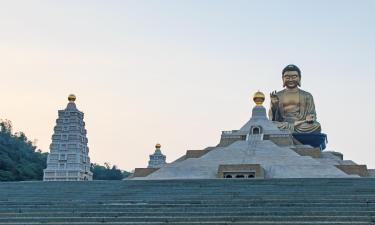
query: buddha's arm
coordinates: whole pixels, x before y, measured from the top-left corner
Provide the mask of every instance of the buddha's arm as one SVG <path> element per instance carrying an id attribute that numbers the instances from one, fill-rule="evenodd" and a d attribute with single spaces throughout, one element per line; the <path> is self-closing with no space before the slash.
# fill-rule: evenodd
<path id="1" fill-rule="evenodd" d="M 317 120 L 315 120 L 315 116 L 314 114 L 310 114 L 308 115 L 307 115 L 305 120 L 296 121 L 294 122 L 294 126 L 296 127 L 304 123 L 313 123 Z"/>
<path id="2" fill-rule="evenodd" d="M 296 127 L 308 121 L 304 120 L 301 120 L 303 121 L 295 121 L 294 123 L 294 127 Z"/>
<path id="3" fill-rule="evenodd" d="M 270 94 L 271 102 L 270 108 L 269 111 L 269 118 L 271 121 L 275 121 L 279 120 L 278 115 L 278 111 L 279 105 L 278 107 L 279 101 L 279 99 L 276 93 L 276 91 L 275 91 Z"/>
<path id="4" fill-rule="evenodd" d="M 313 96 L 310 94 L 305 94 L 306 102 L 306 106 L 305 104 L 304 109 L 306 117 L 307 122 L 312 122 L 316 121 L 317 116 L 316 115 L 316 111 Z"/>
<path id="5" fill-rule="evenodd" d="M 272 104 L 271 106 L 268 113 L 269 120 L 274 121 L 273 115 L 274 115 L 273 111 L 272 110 Z"/>

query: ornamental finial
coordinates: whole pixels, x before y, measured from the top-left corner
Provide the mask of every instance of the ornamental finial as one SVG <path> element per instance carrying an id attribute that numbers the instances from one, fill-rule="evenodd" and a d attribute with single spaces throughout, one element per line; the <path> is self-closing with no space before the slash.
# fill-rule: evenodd
<path id="1" fill-rule="evenodd" d="M 262 106 L 264 102 L 265 98 L 265 97 L 264 93 L 263 93 L 259 91 L 255 93 L 253 97 L 253 100 L 256 104 L 256 106 Z"/>
<path id="2" fill-rule="evenodd" d="M 74 94 L 70 94 L 68 97 L 69 102 L 74 103 L 75 99 L 76 101 L 76 96 Z"/>

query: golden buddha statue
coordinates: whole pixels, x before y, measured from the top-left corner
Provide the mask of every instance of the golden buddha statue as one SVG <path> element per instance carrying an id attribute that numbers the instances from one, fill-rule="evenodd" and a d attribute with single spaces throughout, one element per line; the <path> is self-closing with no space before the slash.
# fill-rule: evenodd
<path id="1" fill-rule="evenodd" d="M 287 65 L 282 72 L 283 86 L 285 89 L 278 92 L 273 92 L 270 94 L 271 100 L 271 107 L 269 111 L 269 118 L 277 125 L 279 129 L 287 129 L 296 133 L 321 133 L 321 126 L 316 120 L 316 114 L 313 96 L 309 93 L 300 89 L 301 83 L 301 71 L 296 65 Z"/>

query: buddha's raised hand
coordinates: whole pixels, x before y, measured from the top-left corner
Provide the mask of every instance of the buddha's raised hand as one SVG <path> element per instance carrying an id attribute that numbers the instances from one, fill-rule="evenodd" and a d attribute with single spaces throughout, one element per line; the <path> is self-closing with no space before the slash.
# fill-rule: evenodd
<path id="1" fill-rule="evenodd" d="M 279 101 L 279 99 L 277 95 L 275 94 L 278 92 L 274 91 L 270 93 L 270 97 L 272 105 L 277 105 Z"/>

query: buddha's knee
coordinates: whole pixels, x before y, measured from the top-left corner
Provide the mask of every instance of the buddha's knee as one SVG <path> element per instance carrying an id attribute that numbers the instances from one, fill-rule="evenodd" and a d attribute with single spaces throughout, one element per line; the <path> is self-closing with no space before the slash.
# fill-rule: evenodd
<path id="1" fill-rule="evenodd" d="M 319 122 L 316 121 L 312 123 L 307 123 L 307 122 L 300 124 L 301 125 L 295 127 L 295 132 L 300 133 L 320 133 L 321 131 L 321 126 Z"/>

